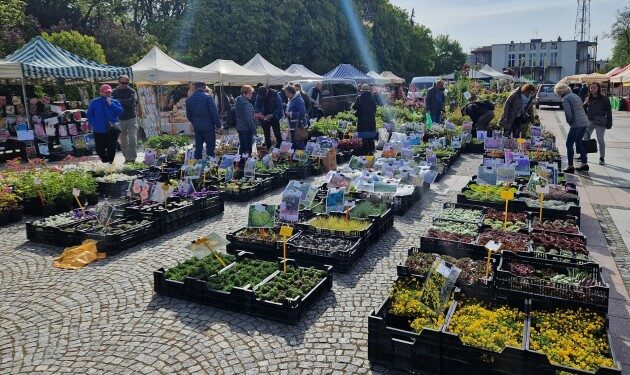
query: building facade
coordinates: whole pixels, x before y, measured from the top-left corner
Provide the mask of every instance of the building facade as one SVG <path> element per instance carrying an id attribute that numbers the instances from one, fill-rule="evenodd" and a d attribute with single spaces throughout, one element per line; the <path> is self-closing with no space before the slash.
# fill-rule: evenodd
<path id="1" fill-rule="evenodd" d="M 528 42 L 522 43 L 495 44 L 490 47 L 492 51 L 488 52 L 488 47 L 474 48 L 471 53 L 482 67 L 487 62 L 494 70 L 503 71 L 510 68 L 517 76 L 523 76 L 541 82 L 557 82 L 563 77 L 576 74 L 590 73 L 596 70 L 593 51 L 596 46 L 596 42 L 570 40 L 564 41 L 560 37 L 556 40 L 545 42 L 540 39 L 532 39 Z"/>

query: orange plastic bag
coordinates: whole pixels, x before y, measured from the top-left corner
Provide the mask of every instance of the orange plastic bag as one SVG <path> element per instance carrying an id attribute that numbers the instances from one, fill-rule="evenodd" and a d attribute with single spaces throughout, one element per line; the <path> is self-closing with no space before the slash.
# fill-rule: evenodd
<path id="1" fill-rule="evenodd" d="M 57 268 L 68 269 L 79 269 L 92 262 L 99 259 L 103 259 L 106 257 L 106 253 L 101 253 L 97 251 L 96 241 L 92 240 L 85 240 L 82 244 L 77 246 L 66 248 L 61 255 L 53 260 L 53 266 Z"/>

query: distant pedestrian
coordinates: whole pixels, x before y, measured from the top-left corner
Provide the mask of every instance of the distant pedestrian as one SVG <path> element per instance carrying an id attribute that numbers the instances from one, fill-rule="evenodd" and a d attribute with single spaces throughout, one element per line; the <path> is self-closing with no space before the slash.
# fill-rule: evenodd
<path id="1" fill-rule="evenodd" d="M 289 128 L 291 137 L 291 141 L 294 149 L 304 149 L 305 145 L 305 139 L 299 139 L 296 135 L 296 130 L 300 127 L 307 128 L 308 125 L 305 119 L 306 110 L 304 102 L 301 96 L 296 94 L 297 92 L 294 86 L 288 84 L 284 89 L 284 90 L 288 100 L 286 115 L 289 121 Z"/>
<path id="2" fill-rule="evenodd" d="M 522 137 L 523 135 L 523 126 L 534 120 L 533 99 L 533 94 L 536 89 L 534 85 L 530 84 L 526 84 L 511 92 L 506 101 L 502 117 L 499 123 L 500 126 L 503 130 L 505 136 L 511 136 L 515 138 Z"/>
<path id="3" fill-rule="evenodd" d="M 443 80 L 438 80 L 427 92 L 426 101 L 425 99 L 426 110 L 430 115 L 433 123 L 441 123 L 441 113 L 443 112 L 445 103 L 444 82 Z"/>
<path id="4" fill-rule="evenodd" d="M 612 128 L 612 111 L 609 99 L 607 96 L 601 93 L 601 88 L 599 83 L 592 83 L 589 88 L 589 93 L 585 103 L 587 116 L 589 121 L 584 138 L 585 140 L 589 140 L 594 130 L 595 131 L 597 140 L 600 157 L 599 162 L 600 165 L 605 165 L 605 139 L 604 141 L 605 130 Z"/>
<path id="5" fill-rule="evenodd" d="M 118 100 L 112 98 L 112 89 L 110 85 L 104 84 L 100 88 L 100 92 L 101 96 L 92 100 L 89 105 L 86 113 L 89 125 L 92 127 L 96 152 L 102 162 L 112 164 L 114 160 L 116 152 L 117 141 L 120 134 L 119 116 L 123 113 L 123 108 L 121 104 Z"/>
<path id="6" fill-rule="evenodd" d="M 567 85 L 563 83 L 557 83 L 554 88 L 554 92 L 562 98 L 562 107 L 565 113 L 566 120 L 570 127 L 566 140 L 567 155 L 568 161 L 568 167 L 563 170 L 566 173 L 573 173 L 576 171 L 589 171 L 589 166 L 587 160 L 587 154 L 582 141 L 586 132 L 587 127 L 589 124 L 588 118 L 583 108 L 583 103 L 578 95 L 572 92 L 571 88 Z M 580 155 L 580 159 L 583 164 L 579 167 L 575 169 L 573 165 L 574 159 L 574 147 Z"/>
<path id="7" fill-rule="evenodd" d="M 254 90 L 252 86 L 248 85 L 244 85 L 241 89 L 241 95 L 236 98 L 235 105 L 236 128 L 239 138 L 239 154 L 251 154 L 253 143 L 253 137 L 256 132 L 256 127 L 254 119 L 254 107 L 250 102 L 252 98 Z"/>
<path id="8" fill-rule="evenodd" d="M 113 90 L 112 97 L 120 102 L 123 108 L 123 112 L 120 116 L 120 126 L 121 130 L 120 139 L 121 150 L 125 159 L 125 163 L 130 163 L 135 162 L 137 155 L 137 143 L 138 125 L 136 117 L 136 101 L 137 99 L 135 90 L 129 86 L 130 81 L 129 77 L 125 75 L 121 75 L 118 79 L 118 86 Z"/>
<path id="9" fill-rule="evenodd" d="M 300 83 L 296 83 L 294 86 L 295 88 L 297 93 L 299 93 L 303 100 L 305 104 L 306 112 L 306 121 L 309 121 L 310 115 L 312 113 L 313 105 L 312 98 L 306 93 L 302 90 L 302 87 Z"/>
<path id="10" fill-rule="evenodd" d="M 362 139 L 362 155 L 373 155 L 375 147 L 374 141 L 376 137 L 376 108 L 377 106 L 375 98 L 370 89 L 370 85 L 364 84 L 361 87 L 361 91 L 352 107 L 354 109 L 357 116 L 357 129 L 358 137 Z"/>
<path id="11" fill-rule="evenodd" d="M 216 132 L 221 126 L 221 122 L 214 98 L 206 93 L 206 84 L 203 82 L 195 82 L 194 87 L 195 91 L 190 97 L 186 99 L 186 117 L 191 123 L 193 127 L 195 139 L 195 144 L 194 159 L 202 159 L 203 155 L 203 145 L 205 142 L 206 148 L 206 156 L 215 157 L 216 136 Z"/>
<path id="12" fill-rule="evenodd" d="M 490 122 L 494 117 L 494 111 L 495 105 L 489 101 L 477 101 L 474 93 L 471 98 L 471 102 L 462 108 L 461 111 L 462 115 L 468 115 L 473 122 L 471 132 L 472 138 L 476 138 L 477 131 L 486 131 Z"/>
<path id="13" fill-rule="evenodd" d="M 589 88 L 587 84 L 585 83 L 583 83 L 580 87 L 578 91 L 578 95 L 583 102 L 585 101 L 587 97 L 589 92 Z"/>
<path id="14" fill-rule="evenodd" d="M 312 89 L 310 90 L 309 95 L 313 102 L 312 110 L 308 117 L 312 118 L 319 119 L 321 112 L 320 102 L 322 95 L 323 89 L 323 85 L 321 81 L 318 81 Z"/>
<path id="15" fill-rule="evenodd" d="M 273 130 L 276 142 L 275 147 L 279 148 L 282 140 L 280 126 L 280 120 L 283 116 L 283 107 L 281 98 L 279 94 L 276 90 L 270 89 L 265 86 L 261 86 L 258 90 L 258 96 L 254 106 L 255 112 L 262 114 L 261 127 L 262 125 L 265 141 L 265 145 L 269 151 L 272 145 L 271 138 L 271 130 Z"/>

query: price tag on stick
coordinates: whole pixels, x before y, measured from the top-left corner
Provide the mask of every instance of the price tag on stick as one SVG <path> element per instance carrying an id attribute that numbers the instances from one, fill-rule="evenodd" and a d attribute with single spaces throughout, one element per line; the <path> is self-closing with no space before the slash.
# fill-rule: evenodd
<path id="1" fill-rule="evenodd" d="M 501 191 L 500 194 L 501 199 L 505 200 L 504 224 L 504 229 L 507 228 L 508 207 L 508 203 L 509 201 L 514 199 L 514 191 L 512 190 L 504 190 L 506 191 Z"/>
<path id="2" fill-rule="evenodd" d="M 501 242 L 497 243 L 493 241 L 489 241 L 485 246 L 488 251 L 486 266 L 486 272 L 485 276 L 486 280 L 489 276 L 490 268 L 490 263 L 491 255 L 493 252 L 497 252 L 501 247 L 502 246 Z"/>
<path id="3" fill-rule="evenodd" d="M 76 188 L 73 188 L 72 193 L 76 201 L 83 213 L 84 214 L 85 214 L 85 210 L 80 200 L 79 199 L 80 194 L 80 190 Z"/>
<path id="4" fill-rule="evenodd" d="M 536 191 L 539 195 L 539 207 L 540 205 L 539 212 L 539 220 L 541 224 L 542 222 L 543 202 L 544 198 L 544 194 L 548 194 L 549 192 L 549 187 L 547 184 L 546 186 L 536 185 Z"/>
<path id="5" fill-rule="evenodd" d="M 287 262 L 286 264 L 287 259 L 286 246 L 287 239 L 291 236 L 293 232 L 293 228 L 289 226 L 281 226 L 279 233 L 280 235 L 283 239 L 283 255 L 284 271 L 286 274 Z"/>

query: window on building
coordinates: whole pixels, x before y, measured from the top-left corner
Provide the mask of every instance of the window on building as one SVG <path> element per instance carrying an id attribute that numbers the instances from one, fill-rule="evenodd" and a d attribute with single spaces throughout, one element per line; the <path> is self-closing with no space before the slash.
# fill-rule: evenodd
<path id="1" fill-rule="evenodd" d="M 518 66 L 525 66 L 526 59 L 525 52 L 519 52 L 518 62 Z"/>
<path id="2" fill-rule="evenodd" d="M 552 44 L 551 42 L 551 49 L 553 50 L 557 50 L 557 43 L 553 42 Z"/>
<path id="3" fill-rule="evenodd" d="M 514 53 L 510 53 L 508 56 L 508 67 L 514 67 L 515 65 L 515 55 Z"/>
<path id="4" fill-rule="evenodd" d="M 541 50 L 545 50 L 546 48 L 546 43 L 541 43 L 541 48 L 540 46 Z"/>
<path id="5" fill-rule="evenodd" d="M 530 43 L 530 51 L 535 51 L 536 49 L 536 44 L 534 43 Z"/>
<path id="6" fill-rule="evenodd" d="M 531 52 L 529 53 L 528 66 L 535 67 L 537 65 L 536 62 L 536 56 L 535 52 Z"/>
<path id="7" fill-rule="evenodd" d="M 509 46 L 509 50 L 510 52 L 514 52 L 515 50 L 515 46 L 514 44 L 510 44 Z"/>
<path id="8" fill-rule="evenodd" d="M 546 66 L 546 61 L 547 57 L 546 52 L 542 52 L 540 53 L 539 66 L 544 67 Z"/>
<path id="9" fill-rule="evenodd" d="M 550 66 L 557 66 L 558 64 L 558 53 L 556 52 L 551 52 L 550 57 Z"/>
<path id="10" fill-rule="evenodd" d="M 525 44 L 519 44 L 519 50 L 521 51 L 525 51 Z"/>

